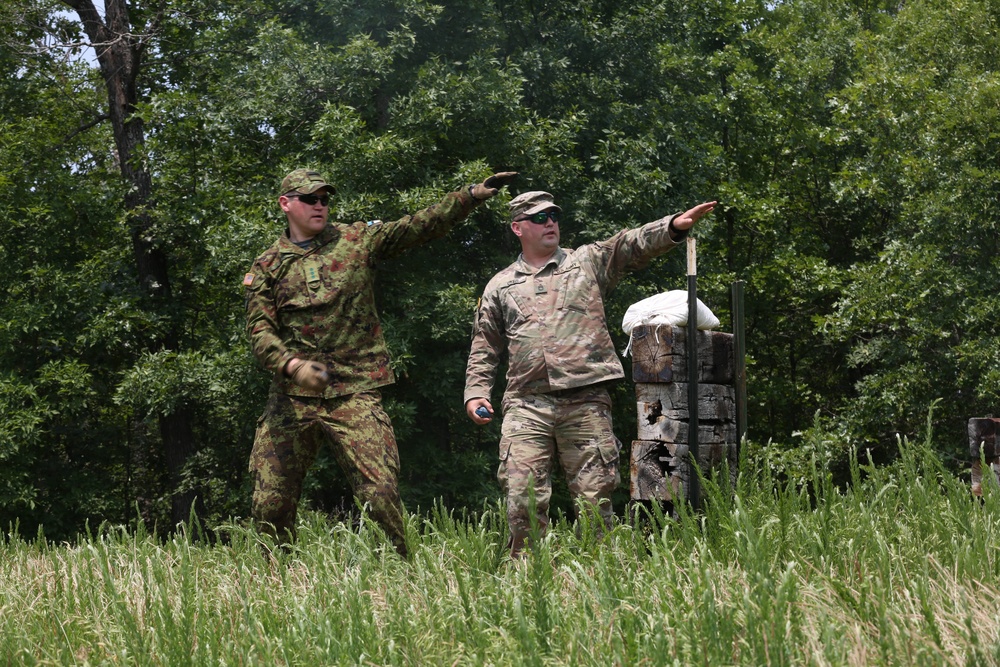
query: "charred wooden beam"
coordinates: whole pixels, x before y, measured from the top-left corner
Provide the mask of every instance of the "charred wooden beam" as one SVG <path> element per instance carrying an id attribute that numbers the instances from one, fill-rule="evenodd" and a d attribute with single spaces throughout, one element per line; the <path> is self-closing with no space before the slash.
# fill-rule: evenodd
<path id="1" fill-rule="evenodd" d="M 651 424 L 661 417 L 683 421 L 687 421 L 689 412 L 688 401 L 688 384 L 681 382 L 655 384 L 636 384 L 636 391 L 639 423 Z M 714 384 L 700 384 L 698 388 L 698 412 L 700 419 L 711 422 L 720 421 L 734 422 L 735 402 L 735 389 L 730 386 Z"/>
<path id="2" fill-rule="evenodd" d="M 688 484 L 691 478 L 690 451 L 686 443 L 673 443 L 654 440 L 634 440 L 632 444 L 632 451 L 630 459 L 630 487 L 632 500 L 671 502 L 687 497 Z M 698 455 L 698 460 L 703 470 L 707 471 L 728 462 L 731 484 L 735 484 L 737 468 L 736 450 L 731 442 L 707 443 L 701 440 Z"/>
<path id="3" fill-rule="evenodd" d="M 972 473 L 972 494 L 977 495 L 982 495 L 983 474 L 983 462 L 991 473 L 991 479 L 995 484 L 1000 477 L 1000 433 L 1000 418 L 971 418 L 968 423 L 968 431 Z"/>
<path id="4" fill-rule="evenodd" d="M 665 383 L 687 380 L 688 373 L 686 345 L 687 333 L 684 328 L 667 325 L 645 326 L 635 326 L 632 332 L 633 381 L 637 383 Z M 702 383 L 732 385 L 735 377 L 733 357 L 733 334 L 716 331 L 699 331 L 697 335 L 698 357 L 698 381 Z"/>

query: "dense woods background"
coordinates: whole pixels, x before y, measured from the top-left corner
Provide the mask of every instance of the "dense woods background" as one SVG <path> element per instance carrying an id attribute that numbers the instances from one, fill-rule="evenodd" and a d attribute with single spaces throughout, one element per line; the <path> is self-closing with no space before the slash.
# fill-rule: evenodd
<path id="1" fill-rule="evenodd" d="M 0 346 L 0 524 L 61 539 L 100 521 L 149 523 L 164 529 L 185 518 L 193 501 L 206 524 L 248 512 L 246 461 L 269 381 L 250 356 L 243 331 L 242 275 L 283 228 L 274 190 L 286 171 L 308 164 L 339 185 L 331 217 L 347 220 L 400 217 L 498 169 L 521 172 L 514 190 L 548 189 L 564 207 L 564 245 L 579 245 L 713 198 L 721 205 L 698 229 L 700 295 L 728 327 L 728 288 L 735 279 L 746 283 L 751 440 L 787 475 L 799 475 L 812 458 L 836 471 L 852 449 L 892 459 L 898 438 L 933 436 L 941 456 L 958 470 L 967 462 L 966 419 L 1000 412 L 1000 95 L 999 0 L 800 0 L 765 2 L 730 0 L 498 0 L 485 4 L 416 0 L 105 1 L 33 1 L 0 5 Z M 412 511 L 442 497 L 448 506 L 476 508 L 493 496 L 497 428 L 477 429 L 464 417 L 461 398 L 472 311 L 485 281 L 518 252 L 505 217 L 507 194 L 494 200 L 454 233 L 383 267 L 378 294 L 400 382 L 385 392 L 400 442 L 405 502 Z M 615 326 L 630 302 L 684 284 L 681 253 L 673 253 L 624 282 L 607 306 Z M 332 461 L 323 460 L 310 480 L 311 506 L 332 512 L 348 502 Z M 625 444 L 635 436 L 633 388 L 625 381 L 616 389 L 616 431 Z"/>

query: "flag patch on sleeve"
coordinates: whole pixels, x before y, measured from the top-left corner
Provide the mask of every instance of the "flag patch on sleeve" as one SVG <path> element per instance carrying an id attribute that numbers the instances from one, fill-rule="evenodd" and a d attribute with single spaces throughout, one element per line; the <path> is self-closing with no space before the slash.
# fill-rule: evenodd
<path id="1" fill-rule="evenodd" d="M 255 275 L 252 273 L 248 273 L 244 275 L 243 284 L 245 286 L 250 286 L 254 283 Z"/>

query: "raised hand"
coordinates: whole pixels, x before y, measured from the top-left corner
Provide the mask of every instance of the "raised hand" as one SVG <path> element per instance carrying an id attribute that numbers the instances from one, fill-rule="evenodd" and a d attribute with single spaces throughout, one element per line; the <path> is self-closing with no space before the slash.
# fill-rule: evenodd
<path id="1" fill-rule="evenodd" d="M 484 180 L 482 183 L 474 185 L 471 193 L 474 198 L 481 201 L 488 199 L 496 195 L 500 188 L 510 184 L 514 180 L 518 174 L 517 172 L 498 172 Z"/>

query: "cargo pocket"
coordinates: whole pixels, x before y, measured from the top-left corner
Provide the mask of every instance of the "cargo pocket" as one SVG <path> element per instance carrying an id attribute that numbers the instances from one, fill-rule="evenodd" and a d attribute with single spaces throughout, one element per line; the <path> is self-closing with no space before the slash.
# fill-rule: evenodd
<path id="1" fill-rule="evenodd" d="M 603 439 L 599 444 L 598 448 L 602 461 L 607 465 L 613 464 L 617 465 L 619 461 L 622 445 L 618 438 L 612 434 L 609 438 Z"/>
<path id="2" fill-rule="evenodd" d="M 510 456 L 511 440 L 505 436 L 501 436 L 499 444 L 499 461 L 496 476 L 502 490 L 506 493 L 507 489 L 508 474 L 507 469 L 507 462 Z"/>
<path id="3" fill-rule="evenodd" d="M 258 469 L 257 460 L 259 456 L 259 449 L 267 429 L 265 419 L 268 413 L 266 410 L 257 420 L 251 454 L 248 463 L 248 472 L 254 473 Z"/>
<path id="4" fill-rule="evenodd" d="M 621 442 L 612 434 L 609 439 L 604 439 L 599 446 L 599 450 L 601 458 L 605 466 L 605 473 L 608 493 L 621 484 L 622 479 L 620 469 L 619 460 L 622 448 Z"/>
<path id="5" fill-rule="evenodd" d="M 394 475 L 398 477 L 400 466 L 399 460 L 398 445 L 391 419 L 383 407 L 381 392 L 377 389 L 360 392 L 356 397 L 362 403 L 358 405 L 365 410 L 369 410 L 375 422 L 366 422 L 366 428 L 374 429 L 374 439 L 382 444 L 382 448 L 385 453 L 385 461 L 392 471 Z"/>
<path id="6" fill-rule="evenodd" d="M 510 453 L 511 443 L 509 439 L 505 437 L 501 437 L 499 445 L 499 460 L 501 463 L 505 462 L 508 458 Z"/>

